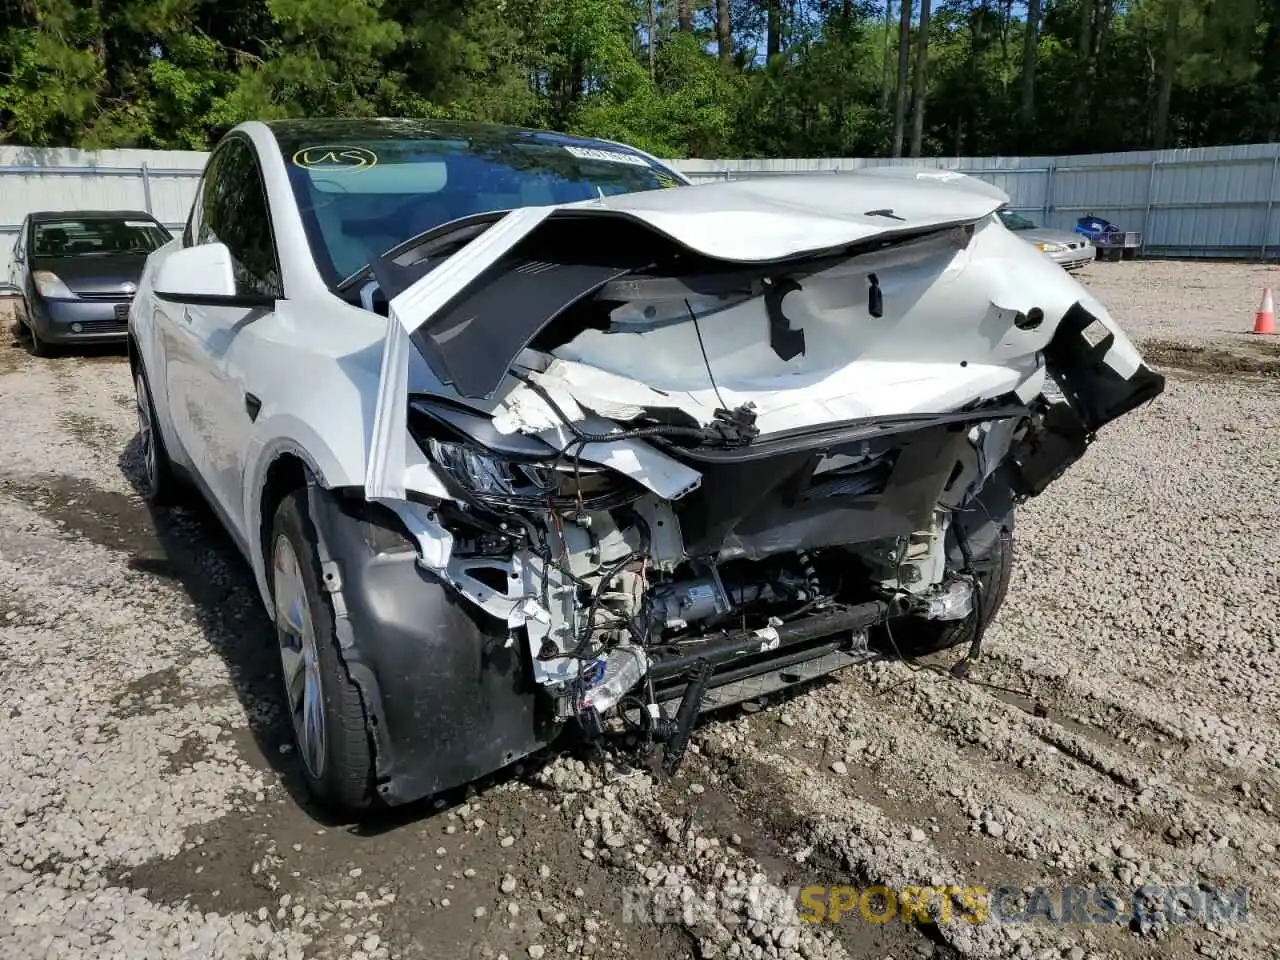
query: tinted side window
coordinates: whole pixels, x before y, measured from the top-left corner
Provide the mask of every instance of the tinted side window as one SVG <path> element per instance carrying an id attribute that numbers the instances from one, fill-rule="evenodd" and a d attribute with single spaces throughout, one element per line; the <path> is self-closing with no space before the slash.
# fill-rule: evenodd
<path id="1" fill-rule="evenodd" d="M 216 165 L 208 177 L 202 193 L 200 216 L 195 226 L 196 244 L 223 242 L 231 252 L 238 293 L 283 297 L 279 265 L 274 244 L 264 185 L 252 150 L 243 140 L 233 139 L 217 152 Z"/>
<path id="2" fill-rule="evenodd" d="M 211 192 L 211 184 L 217 175 L 217 170 L 220 160 L 226 154 L 226 146 L 216 148 L 207 162 L 197 190 L 183 235 L 183 246 L 188 247 L 194 245 L 203 219 L 203 211 L 206 196 Z"/>

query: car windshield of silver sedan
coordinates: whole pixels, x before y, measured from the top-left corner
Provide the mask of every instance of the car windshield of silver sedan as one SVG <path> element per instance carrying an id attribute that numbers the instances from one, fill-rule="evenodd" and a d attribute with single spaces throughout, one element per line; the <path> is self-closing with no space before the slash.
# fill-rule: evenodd
<path id="1" fill-rule="evenodd" d="M 325 279 L 334 286 L 360 271 L 372 260 L 409 239 L 442 224 L 465 216 L 526 206 L 560 204 L 616 194 L 679 186 L 680 180 L 638 153 L 610 144 L 514 135 L 505 132 L 487 136 L 353 140 L 337 144 L 316 142 L 285 151 L 291 184 L 311 250 Z"/>
<path id="2" fill-rule="evenodd" d="M 142 220 L 132 220 L 108 218 L 87 218 L 78 220 L 61 220 L 34 224 L 32 250 L 35 257 L 61 257 L 124 254 L 146 254 L 159 247 L 171 238 L 158 223 Z"/>
<path id="3" fill-rule="evenodd" d="M 1036 229 L 1038 225 L 1030 220 L 1008 210 L 999 210 L 998 215 L 1006 228 L 1012 231 L 1016 231 Z"/>

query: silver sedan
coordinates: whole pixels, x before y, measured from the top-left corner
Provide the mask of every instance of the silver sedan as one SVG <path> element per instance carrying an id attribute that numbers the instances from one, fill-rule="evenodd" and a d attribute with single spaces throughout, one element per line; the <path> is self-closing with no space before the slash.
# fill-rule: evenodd
<path id="1" fill-rule="evenodd" d="M 1072 270 L 1082 267 L 1095 259 L 1095 248 L 1089 239 L 1081 234 L 1044 227 L 1008 209 L 1002 209 L 997 213 L 1005 226 L 1065 269 Z"/>

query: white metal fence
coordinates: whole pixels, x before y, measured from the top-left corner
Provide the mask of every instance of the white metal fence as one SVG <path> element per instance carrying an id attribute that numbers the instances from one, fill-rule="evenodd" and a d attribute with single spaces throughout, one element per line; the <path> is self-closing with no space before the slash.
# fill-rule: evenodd
<path id="1" fill-rule="evenodd" d="M 1280 259 L 1280 143 L 1212 148 L 1050 157 L 977 158 L 934 158 L 918 161 L 875 159 L 685 160 L 670 162 L 696 181 L 750 178 L 796 173 L 830 172 L 834 175 L 869 166 L 902 163 L 955 170 L 983 178 L 1007 192 L 1013 208 L 1047 225 L 1070 230 L 1078 218 L 1090 213 L 1143 233 L 1146 255 Z M 206 152 L 118 150 L 92 152 L 0 146 L 0 281 L 7 276 L 11 247 L 22 218 L 33 209 L 127 209 L 148 211 L 172 229 L 182 225 L 207 156 Z"/>
<path id="2" fill-rule="evenodd" d="M 1010 196 L 1010 207 L 1047 226 L 1071 230 L 1081 216 L 1096 215 L 1144 235 L 1144 252 L 1149 255 L 1259 259 L 1280 259 L 1280 143 L 1190 149 L 1050 157 L 982 158 L 935 158 L 913 161 L 871 159 L 682 161 L 677 164 L 685 174 L 698 181 L 768 176 L 791 173 L 842 172 L 891 164 L 917 165 L 966 173 L 993 183 Z"/>
<path id="3" fill-rule="evenodd" d="M 178 151 L 110 150 L 91 152 L 67 149 L 44 149 L 0 146 L 0 283 L 8 278 L 12 248 L 23 217 L 35 210 L 128 210 L 149 212 L 171 229 L 182 227 L 208 154 L 203 152 Z"/>

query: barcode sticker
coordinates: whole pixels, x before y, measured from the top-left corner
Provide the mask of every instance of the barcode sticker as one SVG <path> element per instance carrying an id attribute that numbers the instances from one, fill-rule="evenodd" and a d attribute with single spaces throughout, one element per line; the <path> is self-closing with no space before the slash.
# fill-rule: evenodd
<path id="1" fill-rule="evenodd" d="M 622 163 L 645 167 L 650 165 L 644 158 L 637 155 L 618 151 L 614 151 L 570 145 L 566 145 L 565 149 L 574 156 L 584 159 L 589 159 L 607 162 Z"/>

